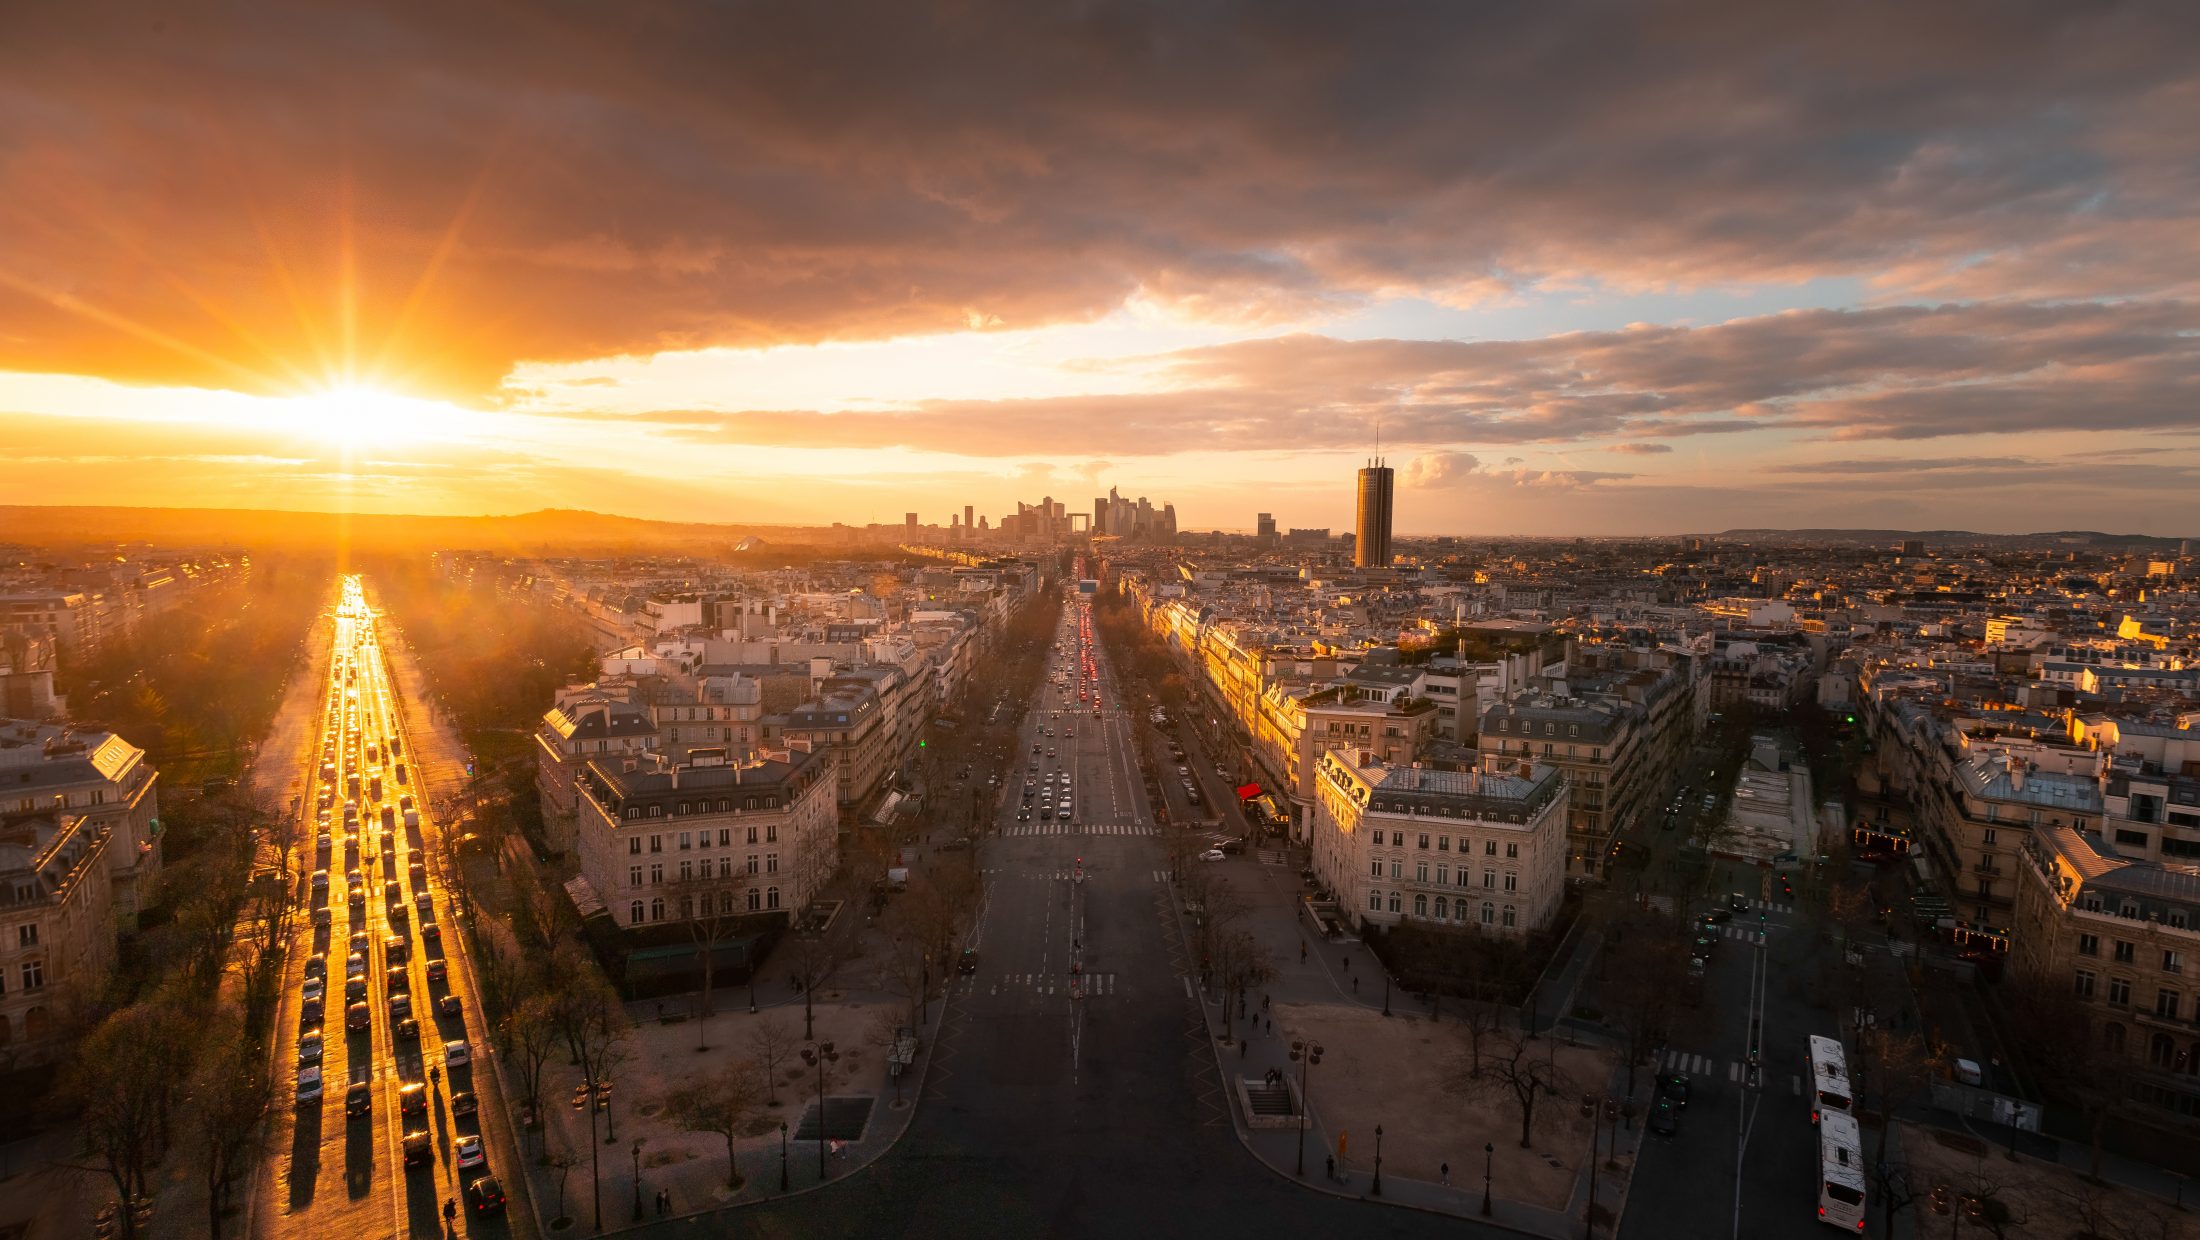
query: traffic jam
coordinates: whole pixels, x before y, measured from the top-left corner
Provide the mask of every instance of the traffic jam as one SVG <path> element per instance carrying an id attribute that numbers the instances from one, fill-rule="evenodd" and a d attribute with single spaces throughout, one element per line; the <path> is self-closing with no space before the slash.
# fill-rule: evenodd
<path id="1" fill-rule="evenodd" d="M 316 1119 L 340 1081 L 345 1128 L 371 1129 L 410 1179 L 435 1175 L 436 1149 L 430 1134 L 431 1108 L 446 1103 L 452 1122 L 453 1177 L 471 1215 L 499 1214 L 506 1197 L 487 1166 L 471 1079 L 473 1052 L 466 1035 L 464 1004 L 452 988 L 422 832 L 418 787 L 397 722 L 374 621 L 358 577 L 346 577 L 336 614 L 336 639 L 318 749 L 313 848 L 315 862 L 308 884 L 314 949 L 303 965 L 294 1097 L 301 1126 Z M 331 1043 L 324 1031 L 331 1010 L 341 1013 L 341 1043 Z M 341 956 L 341 981 L 331 962 Z"/>

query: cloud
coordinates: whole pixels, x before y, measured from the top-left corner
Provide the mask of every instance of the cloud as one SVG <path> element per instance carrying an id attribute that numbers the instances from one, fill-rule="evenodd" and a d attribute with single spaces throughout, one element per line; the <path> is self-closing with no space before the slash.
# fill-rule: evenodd
<path id="1" fill-rule="evenodd" d="M 1831 440 L 1914 439 L 2017 431 L 2188 430 L 2200 401 L 2200 303 L 2137 302 L 2042 305 L 2002 303 L 1792 311 L 1698 327 L 1652 325 L 1511 341 L 1345 339 L 1305 334 L 1252 339 L 1149 356 L 1084 363 L 1153 375 L 1167 390 L 1011 400 L 936 400 L 898 408 L 829 413 L 812 410 L 678 411 L 615 417 L 689 441 L 799 447 L 896 447 L 984 456 L 1141 457 L 1199 450 L 1262 449 L 1285 443 L 1307 450 L 1358 448 L 1379 417 L 1385 441 L 1429 451 L 1502 445 L 1613 443 L 1617 453 L 1655 455 L 1666 438 L 1797 428 Z"/>
<path id="2" fill-rule="evenodd" d="M 1855 276 L 1888 300 L 2185 296 L 2200 289 L 2200 168 L 2191 121 L 2200 50 L 2191 6 L 1736 7 L 1722 0 L 1528 7 L 1234 3 L 1101 8 L 1000 2 L 742 6 L 141 6 L 93 0 L 11 13 L 10 42 L 39 49 L 0 77 L 0 366 L 246 387 L 287 387 L 353 369 L 403 387 L 487 393 L 515 362 L 1087 321 L 1133 302 L 1266 330 L 1385 296 L 1468 304 L 1535 287 L 1682 288 Z M 1543 411 L 1554 430 L 1626 416 L 1626 400 L 1583 393 Z"/>
<path id="3" fill-rule="evenodd" d="M 1403 471 L 1402 480 L 1405 486 L 1415 488 L 1433 488 L 1461 479 L 1476 472 L 1480 464 L 1476 457 L 1470 454 L 1453 452 L 1431 452 L 1417 455 L 1410 460 Z"/>
<path id="4" fill-rule="evenodd" d="M 1673 450 L 1670 444 L 1655 442 L 1625 442 L 1608 445 L 1604 450 L 1625 455 L 1652 455 L 1669 453 Z"/>

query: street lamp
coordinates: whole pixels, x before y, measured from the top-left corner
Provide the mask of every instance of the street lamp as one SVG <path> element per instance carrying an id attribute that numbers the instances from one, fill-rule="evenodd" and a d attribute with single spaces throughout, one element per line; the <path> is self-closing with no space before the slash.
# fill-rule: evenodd
<path id="1" fill-rule="evenodd" d="M 822 1182 L 827 1176 L 827 1130 L 825 1110 L 825 1081 L 828 1064 L 836 1062 L 840 1056 L 832 1041 L 823 1041 L 804 1048 L 801 1053 L 805 1064 L 814 1067 L 817 1073 L 819 1174 Z"/>
<path id="2" fill-rule="evenodd" d="M 778 1127 L 782 1138 L 782 1178 L 781 1189 L 782 1193 L 788 1192 L 790 1187 L 788 1156 L 788 1126 L 783 1120 Z"/>
<path id="3" fill-rule="evenodd" d="M 633 1221 L 641 1222 L 644 1216 L 641 1183 L 639 1171 L 639 1158 L 645 1139 L 637 1136 L 632 1142 L 633 1190 Z"/>
<path id="4" fill-rule="evenodd" d="M 1492 1212 L 1491 1183 L 1494 1154 L 1494 1143 L 1485 1143 L 1485 1192 L 1481 1212 L 1484 1217 L 1489 1217 Z"/>
<path id="5" fill-rule="evenodd" d="M 1308 1068 L 1319 1061 L 1325 1049 L 1319 1044 L 1301 1040 L 1295 1040 L 1290 1043 L 1289 1057 L 1299 1064 L 1301 1070 L 1299 1096 L 1296 1102 L 1299 1115 L 1299 1140 L 1297 1173 L 1302 1179 L 1305 1175 L 1304 1149 L 1306 1126 L 1306 1093 Z"/>
<path id="6" fill-rule="evenodd" d="M 1373 1176 L 1371 1190 L 1371 1196 L 1381 1196 L 1381 1173 L 1382 1165 L 1381 1146 L 1383 1134 L 1382 1126 L 1378 1124 L 1375 1128 L 1376 1145 Z"/>

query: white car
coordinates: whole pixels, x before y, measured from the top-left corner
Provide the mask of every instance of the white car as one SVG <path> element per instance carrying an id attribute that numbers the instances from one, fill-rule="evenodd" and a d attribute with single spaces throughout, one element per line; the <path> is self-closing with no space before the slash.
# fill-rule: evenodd
<path id="1" fill-rule="evenodd" d="M 298 1106 L 316 1104 L 321 1100 L 323 1092 L 322 1072 L 318 1066 L 309 1066 L 300 1070 L 296 1077 L 295 1101 Z"/>
<path id="2" fill-rule="evenodd" d="M 444 1048 L 445 1064 L 450 1067 L 464 1066 L 470 1063 L 470 1048 L 467 1041 L 460 1039 L 446 1042 Z"/>
<path id="3" fill-rule="evenodd" d="M 455 1145 L 457 1168 L 461 1171 L 484 1167 L 486 1159 L 485 1152 L 481 1138 L 477 1135 L 469 1135 L 460 1136 Z"/>
<path id="4" fill-rule="evenodd" d="M 1206 862 L 1219 862 L 1226 859 L 1226 855 L 1221 849 L 1209 849 L 1199 854 L 1199 860 Z"/>

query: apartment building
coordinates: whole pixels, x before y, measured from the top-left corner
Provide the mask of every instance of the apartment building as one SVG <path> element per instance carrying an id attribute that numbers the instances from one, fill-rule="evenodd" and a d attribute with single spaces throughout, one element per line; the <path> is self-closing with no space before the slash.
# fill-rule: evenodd
<path id="1" fill-rule="evenodd" d="M 117 941 L 112 866 L 108 853 L 118 831 L 110 818 L 67 810 L 0 816 L 0 1072 L 51 1061 L 60 1052 L 59 1033 L 69 1007 L 95 999 L 113 969 Z"/>
<path id="2" fill-rule="evenodd" d="M 161 867 L 158 779 L 143 750 L 112 733 L 20 720 L 0 720 L 0 815 L 22 815 L 53 812 L 79 812 L 114 834 L 105 854 L 109 868 L 114 914 L 120 924 L 132 927 L 141 908 L 150 901 Z"/>
<path id="3" fill-rule="evenodd" d="M 1339 750 L 1324 753 L 1317 761 L 1317 805 L 1310 844 L 1315 874 L 1335 895 L 1339 911 L 1359 926 L 1394 926 L 1407 919 L 1441 925 L 1474 926 L 1493 933 L 1528 934 L 1548 924 L 1562 901 L 1568 848 L 1566 836 L 1568 785 L 1556 765 L 1496 758 L 1471 771 L 1447 771 L 1391 764 L 1364 753 Z"/>
<path id="4" fill-rule="evenodd" d="M 677 762 L 660 753 L 623 761 L 590 760 L 578 781 L 581 797 L 577 850 L 582 875 L 619 926 L 638 927 L 689 916 L 683 901 L 716 899 L 719 912 L 801 911 L 830 878 L 838 864 L 838 817 L 832 756 L 795 747 L 743 762 L 700 750 Z"/>
<path id="5" fill-rule="evenodd" d="M 2123 1092 L 2159 1123 L 2192 1131 L 2200 1128 L 2200 869 L 2127 856 L 2100 836 L 2065 825 L 2030 831 L 2021 845 L 2010 965 L 2013 975 L 2045 986 L 2068 987 L 2089 1011 L 2092 1046 L 2068 1048 L 2069 1055 L 2115 1055 L 2131 1074 Z"/>
<path id="6" fill-rule="evenodd" d="M 620 695 L 622 691 L 590 685 L 563 690 L 536 730 L 536 788 L 549 848 L 566 854 L 576 850 L 581 793 L 577 782 L 591 760 L 618 764 L 657 749 L 659 729 L 645 709 Z"/>

